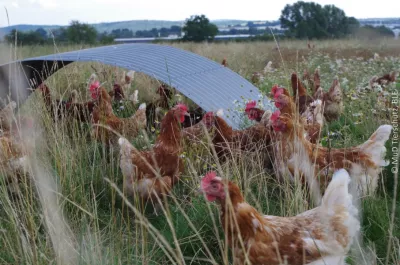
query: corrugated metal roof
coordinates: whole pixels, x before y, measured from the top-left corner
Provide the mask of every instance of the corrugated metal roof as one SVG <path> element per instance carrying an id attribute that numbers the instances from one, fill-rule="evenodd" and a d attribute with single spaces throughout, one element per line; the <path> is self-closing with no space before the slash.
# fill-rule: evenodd
<path id="1" fill-rule="evenodd" d="M 32 79 L 36 80 L 34 87 L 41 83 L 40 79 L 44 80 L 53 73 L 69 63 L 76 62 L 96 62 L 116 66 L 143 73 L 170 85 L 192 100 L 206 111 L 224 110 L 225 119 L 234 128 L 239 128 L 241 120 L 241 113 L 236 111 L 238 105 L 233 102 L 237 101 L 243 105 L 248 100 L 258 100 L 260 93 L 256 87 L 238 74 L 216 62 L 191 52 L 169 46 L 156 44 L 119 44 L 75 51 L 30 58 L 0 66 L 0 79 L 12 79 L 8 73 L 25 75 L 25 79 Z M 262 104 L 268 108 L 272 108 L 270 101 L 264 97 Z M 23 96 L 12 93 L 12 98 L 23 99 Z M 23 70 L 23 74 L 17 73 L 19 68 Z M 12 87 L 10 80 L 6 84 Z M 15 72 L 9 69 L 17 69 Z"/>

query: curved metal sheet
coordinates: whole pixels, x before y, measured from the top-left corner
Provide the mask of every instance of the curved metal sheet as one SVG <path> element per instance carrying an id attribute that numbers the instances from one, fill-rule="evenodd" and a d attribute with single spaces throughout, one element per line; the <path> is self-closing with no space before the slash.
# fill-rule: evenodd
<path id="1" fill-rule="evenodd" d="M 260 91 L 248 81 L 233 71 L 211 60 L 191 52 L 169 46 L 156 44 L 119 44 L 43 56 L 21 60 L 0 66 L 0 80 L 3 80 L 3 86 L 10 88 L 11 98 L 20 102 L 28 96 L 16 92 L 18 87 L 31 87 L 36 88 L 40 83 L 62 67 L 73 62 L 98 62 L 140 72 L 148 75 L 174 87 L 197 104 L 206 111 L 224 110 L 224 117 L 233 128 L 239 128 L 242 118 L 241 111 L 237 112 L 238 104 L 243 106 L 247 100 L 260 100 Z M 266 108 L 272 108 L 270 101 L 264 97 L 263 104 Z M 18 77 L 13 79 L 14 75 Z"/>

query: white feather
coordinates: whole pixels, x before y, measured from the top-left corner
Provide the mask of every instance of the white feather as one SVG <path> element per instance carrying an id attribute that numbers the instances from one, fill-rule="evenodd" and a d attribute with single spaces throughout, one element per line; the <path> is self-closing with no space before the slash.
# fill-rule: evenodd
<path id="1" fill-rule="evenodd" d="M 388 140 L 391 133 L 393 127 L 390 125 L 381 125 L 371 136 L 367 141 L 360 146 L 360 149 L 364 152 L 370 155 L 373 161 L 379 166 L 387 166 L 389 162 L 385 161 L 386 149 L 385 144 L 387 140 Z"/>
<path id="2" fill-rule="evenodd" d="M 335 172 L 330 183 L 329 184 L 322 199 L 322 206 L 326 209 L 334 207 L 336 205 L 348 205 L 350 198 L 351 203 L 351 196 L 348 192 L 348 186 L 350 182 L 350 177 L 348 173 L 345 169 L 340 169 Z"/>
<path id="3" fill-rule="evenodd" d="M 146 109 L 146 103 L 142 103 L 139 107 L 138 109 L 140 110 L 145 109 Z"/>
<path id="4" fill-rule="evenodd" d="M 140 91 L 136 90 L 135 90 L 133 94 L 130 96 L 130 100 L 135 104 L 137 104 L 139 102 L 138 97 L 138 92 Z"/>
<path id="5" fill-rule="evenodd" d="M 126 74 L 126 76 L 130 77 L 131 81 L 133 81 L 135 73 L 135 71 L 131 70 L 127 72 L 129 73 Z"/>

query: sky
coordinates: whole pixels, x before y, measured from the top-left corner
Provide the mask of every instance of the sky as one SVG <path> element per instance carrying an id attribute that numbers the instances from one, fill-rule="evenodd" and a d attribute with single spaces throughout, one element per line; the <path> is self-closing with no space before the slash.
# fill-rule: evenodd
<path id="1" fill-rule="evenodd" d="M 277 20 L 284 6 L 296 2 L 295 0 L 280 1 L 254 0 L 230 0 L 142 0 L 22 0 L 0 0 L 0 7 L 6 7 L 9 17 L 9 23 L 4 8 L 0 8 L 0 27 L 19 24 L 63 25 L 67 25 L 72 20 L 77 20 L 88 23 L 92 23 L 147 19 L 152 20 L 183 20 L 195 14 L 203 14 L 212 20 L 219 19 L 262 20 Z M 358 18 L 371 18 L 400 17 L 400 0 L 380 0 L 378 5 L 377 1 L 354 0 L 316 0 L 320 5 L 332 4 L 344 10 L 346 15 Z"/>

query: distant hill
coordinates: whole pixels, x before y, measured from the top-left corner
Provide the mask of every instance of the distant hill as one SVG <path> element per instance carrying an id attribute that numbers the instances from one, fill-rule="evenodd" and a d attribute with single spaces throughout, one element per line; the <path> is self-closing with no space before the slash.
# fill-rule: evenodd
<path id="1" fill-rule="evenodd" d="M 108 22 L 92 24 L 100 33 L 105 31 L 109 32 L 115 29 L 120 29 L 127 28 L 135 32 L 139 30 L 149 30 L 153 28 L 159 29 L 163 27 L 169 28 L 174 25 L 183 26 L 184 21 L 147 20 L 146 20 L 133 20 L 129 21 Z M 50 30 L 56 28 L 63 27 L 66 25 L 30 25 L 23 24 L 0 28 L 0 38 L 2 38 L 7 34 L 13 29 L 16 29 L 20 31 L 24 31 L 35 30 L 39 28 L 42 28 L 46 30 Z M 384 25 L 392 28 L 400 27 L 400 18 L 370 18 L 366 19 L 358 19 L 362 25 Z M 225 28 L 229 26 L 242 25 L 247 24 L 247 22 L 252 22 L 257 23 L 257 21 L 251 21 L 228 19 L 219 19 L 217 20 L 211 20 L 220 28 Z M 279 21 L 266 21 L 267 24 L 278 24 L 279 26 Z"/>

